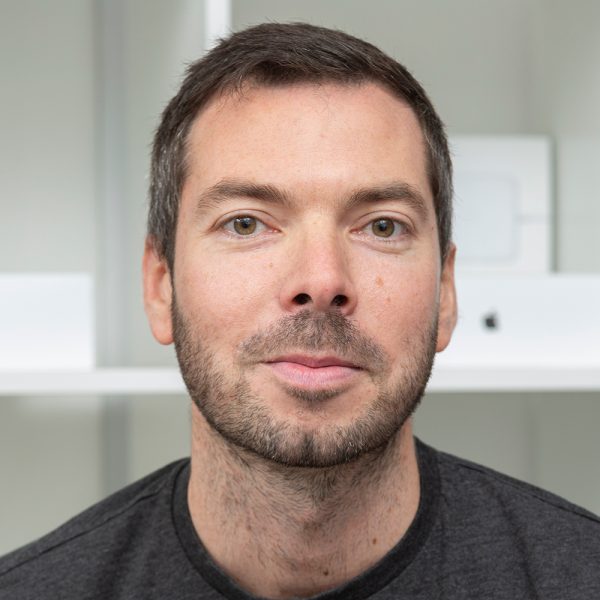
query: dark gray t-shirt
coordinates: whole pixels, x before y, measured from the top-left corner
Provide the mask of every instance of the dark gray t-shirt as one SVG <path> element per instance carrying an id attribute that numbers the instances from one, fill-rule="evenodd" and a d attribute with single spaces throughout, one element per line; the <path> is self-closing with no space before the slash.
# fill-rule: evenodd
<path id="1" fill-rule="evenodd" d="M 437 451 L 417 441 L 422 490 L 418 514 L 404 537 L 381 561 L 359 577 L 341 587 L 319 595 L 321 600 L 370 598 L 374 600 L 405 599 L 502 599 L 587 600 L 600 598 L 600 520 L 593 515 L 553 495 L 480 466 Z M 78 599 L 223 599 L 250 600 L 248 596 L 214 564 L 195 533 L 186 502 L 189 464 L 187 459 L 173 463 L 118 492 L 73 519 L 45 537 L 0 559 L 0 600 Z"/>

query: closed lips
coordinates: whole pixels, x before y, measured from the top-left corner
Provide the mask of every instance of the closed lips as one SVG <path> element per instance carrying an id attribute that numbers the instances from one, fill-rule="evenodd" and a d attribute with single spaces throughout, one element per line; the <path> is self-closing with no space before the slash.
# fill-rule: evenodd
<path id="1" fill-rule="evenodd" d="M 319 358 L 301 355 L 289 355 L 279 357 L 266 361 L 268 363 L 294 363 L 315 369 L 327 367 L 344 367 L 357 369 L 361 367 L 355 364 L 336 357 L 321 357 Z"/>

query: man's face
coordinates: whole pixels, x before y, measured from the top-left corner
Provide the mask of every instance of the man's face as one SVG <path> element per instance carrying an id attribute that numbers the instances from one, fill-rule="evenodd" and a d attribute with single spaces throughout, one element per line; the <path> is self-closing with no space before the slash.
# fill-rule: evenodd
<path id="1" fill-rule="evenodd" d="M 426 171 L 425 145 L 418 121 L 409 107 L 375 84 L 358 86 L 302 85 L 274 88 L 250 87 L 241 95 L 233 94 L 213 101 L 197 118 L 190 132 L 188 176 L 183 188 L 177 229 L 171 313 L 151 318 L 156 337 L 167 343 L 174 338 L 182 373 L 202 417 L 229 441 L 280 463 L 303 466 L 327 466 L 345 462 L 385 445 L 402 426 L 418 402 L 428 378 L 435 351 L 447 346 L 454 323 L 453 252 L 442 269 L 433 200 Z M 172 292 L 164 280 L 161 289 Z"/>

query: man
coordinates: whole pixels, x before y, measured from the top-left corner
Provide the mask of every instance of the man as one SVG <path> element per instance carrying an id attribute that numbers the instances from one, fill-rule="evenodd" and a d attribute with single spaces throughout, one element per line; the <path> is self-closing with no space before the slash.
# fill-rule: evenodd
<path id="1" fill-rule="evenodd" d="M 410 418 L 425 389 L 435 354 L 448 345 L 457 316 L 453 272 L 455 249 L 451 242 L 451 166 L 443 126 L 421 87 L 404 68 L 372 46 L 342 33 L 311 26 L 266 24 L 237 33 L 191 67 L 180 91 L 167 107 L 155 137 L 148 236 L 144 256 L 145 305 L 154 337 L 164 345 L 173 342 L 192 401 L 192 458 L 172 464 L 112 496 L 39 541 L 4 558 L 0 568 L 0 598 L 325 598 L 595 598 L 600 594 L 600 523 L 596 517 L 554 496 L 484 468 L 435 451 L 413 438 Z"/>

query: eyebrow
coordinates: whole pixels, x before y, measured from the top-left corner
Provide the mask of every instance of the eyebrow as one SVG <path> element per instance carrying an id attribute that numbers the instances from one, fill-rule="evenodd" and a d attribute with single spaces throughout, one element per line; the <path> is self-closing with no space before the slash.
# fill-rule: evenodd
<path id="1" fill-rule="evenodd" d="M 392 182 L 392 183 L 379 186 L 363 188 L 357 190 L 352 193 L 347 203 L 347 210 L 359 205 L 389 200 L 396 200 L 401 201 L 406 204 L 415 211 L 422 220 L 426 220 L 429 214 L 428 203 L 420 191 L 410 184 L 403 182 Z"/>
<path id="2" fill-rule="evenodd" d="M 291 197 L 284 191 L 274 186 L 267 184 L 258 184 L 250 182 L 237 180 L 225 179 L 212 186 L 199 195 L 196 206 L 197 211 L 199 212 L 207 208 L 213 208 L 226 201 L 235 198 L 251 198 L 272 204 L 276 204 L 288 207 L 292 205 Z"/>
<path id="3" fill-rule="evenodd" d="M 245 197 L 254 199 L 271 204 L 292 207 L 294 203 L 292 196 L 284 190 L 270 184 L 259 184 L 242 180 L 224 179 L 201 193 L 197 200 L 196 209 L 199 212 L 207 208 L 213 208 L 228 200 Z M 345 202 L 345 209 L 349 210 L 359 205 L 391 200 L 401 201 L 413 209 L 421 219 L 426 220 L 429 214 L 428 203 L 422 194 L 413 186 L 405 182 L 390 182 L 392 183 L 377 186 L 361 188 L 353 191 Z"/>

